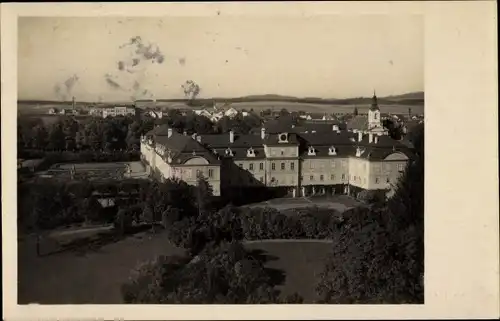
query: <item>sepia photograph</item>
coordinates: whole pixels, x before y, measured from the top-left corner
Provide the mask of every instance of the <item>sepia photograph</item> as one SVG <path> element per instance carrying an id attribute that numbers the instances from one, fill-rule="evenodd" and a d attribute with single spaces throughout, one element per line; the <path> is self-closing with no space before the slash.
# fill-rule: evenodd
<path id="1" fill-rule="evenodd" d="M 498 116 L 496 4 L 488 1 L 462 2 L 372 2 L 349 2 L 189 3 L 127 3 L 1 4 L 2 236 L 4 314 L 8 320 L 68 318 L 205 320 L 214 319 L 406 319 L 499 317 L 499 261 Z"/>
<path id="2" fill-rule="evenodd" d="M 383 304 L 424 303 L 424 149 L 423 16 L 358 15 L 303 18 L 171 17 L 160 18 L 68 17 L 21 17 L 18 21 L 18 122 L 17 145 L 18 171 L 18 304 L 113 304 L 126 303 L 169 304 L 364 303 Z"/>

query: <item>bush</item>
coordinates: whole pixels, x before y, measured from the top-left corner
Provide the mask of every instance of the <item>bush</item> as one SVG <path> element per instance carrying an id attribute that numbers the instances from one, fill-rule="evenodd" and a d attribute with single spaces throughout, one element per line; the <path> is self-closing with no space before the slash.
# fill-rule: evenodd
<path id="1" fill-rule="evenodd" d="M 232 242 L 212 247 L 207 247 L 194 258 L 190 257 L 161 258 L 138 266 L 133 272 L 128 282 L 122 286 L 122 295 L 126 303 L 171 304 L 181 303 L 190 304 L 244 304 L 267 303 L 280 303 L 284 301 L 279 299 L 279 292 L 269 285 L 270 277 L 260 261 L 255 260 L 240 243 Z M 285 301 L 302 302 L 302 298 L 298 294 L 285 299 Z"/>

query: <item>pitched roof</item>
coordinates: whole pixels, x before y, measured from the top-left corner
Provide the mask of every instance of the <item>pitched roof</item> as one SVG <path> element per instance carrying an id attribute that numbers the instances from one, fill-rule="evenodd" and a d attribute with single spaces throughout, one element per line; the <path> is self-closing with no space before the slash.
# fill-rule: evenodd
<path id="1" fill-rule="evenodd" d="M 368 120 L 367 116 L 363 115 L 358 115 L 354 117 L 347 122 L 347 129 L 353 129 L 364 130 L 368 128 Z"/>

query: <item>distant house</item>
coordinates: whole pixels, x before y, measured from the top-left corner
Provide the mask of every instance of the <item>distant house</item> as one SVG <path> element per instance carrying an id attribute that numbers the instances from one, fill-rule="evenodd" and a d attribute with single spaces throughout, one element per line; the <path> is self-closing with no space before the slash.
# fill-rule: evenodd
<path id="1" fill-rule="evenodd" d="M 57 114 L 58 112 L 57 108 L 50 108 L 48 112 L 50 114 Z"/>
<path id="2" fill-rule="evenodd" d="M 134 116 L 136 113 L 136 109 L 135 107 L 123 106 L 117 106 L 113 107 L 107 107 L 102 109 L 102 118 L 121 116 Z"/>
<path id="3" fill-rule="evenodd" d="M 152 118 L 162 119 L 164 115 L 163 112 L 164 111 L 158 110 L 149 110 L 148 113 Z"/>
<path id="4" fill-rule="evenodd" d="M 205 109 L 197 109 L 199 110 L 194 110 L 195 114 L 200 116 L 204 116 L 205 117 L 210 118 L 212 117 L 212 113 L 209 111 Z"/>
<path id="5" fill-rule="evenodd" d="M 78 111 L 73 109 L 62 109 L 60 112 L 61 115 L 74 115 L 78 114 Z"/>
<path id="6" fill-rule="evenodd" d="M 239 112 L 234 108 L 232 107 L 230 108 L 229 109 L 225 111 L 224 115 L 228 117 L 233 118 L 238 115 Z"/>

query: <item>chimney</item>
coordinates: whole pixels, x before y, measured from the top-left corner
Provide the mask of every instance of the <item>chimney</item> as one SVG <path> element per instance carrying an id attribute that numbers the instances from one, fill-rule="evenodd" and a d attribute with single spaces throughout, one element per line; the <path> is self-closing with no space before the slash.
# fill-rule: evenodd
<path id="1" fill-rule="evenodd" d="M 172 128 L 168 128 L 168 138 L 170 138 L 171 137 L 173 133 L 173 129 Z"/>
<path id="2" fill-rule="evenodd" d="M 261 139 L 264 139 L 266 134 L 265 132 L 265 128 L 263 126 L 261 129 Z"/>
<path id="3" fill-rule="evenodd" d="M 233 130 L 230 130 L 229 133 L 229 139 L 230 143 L 234 143 L 234 134 Z"/>
<path id="4" fill-rule="evenodd" d="M 361 142 L 363 137 L 363 134 L 360 130 L 358 133 L 358 142 Z"/>
<path id="5" fill-rule="evenodd" d="M 369 133 L 369 143 L 372 143 L 373 141 L 373 133 Z"/>
<path id="6" fill-rule="evenodd" d="M 201 144 L 202 140 L 201 141 L 201 136 L 197 136 L 196 138 L 197 142 Z"/>

